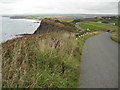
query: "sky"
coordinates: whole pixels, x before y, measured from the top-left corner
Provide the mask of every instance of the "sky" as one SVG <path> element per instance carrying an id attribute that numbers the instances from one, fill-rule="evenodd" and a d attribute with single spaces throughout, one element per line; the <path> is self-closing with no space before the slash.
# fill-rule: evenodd
<path id="1" fill-rule="evenodd" d="M 22 14 L 117 14 L 118 12 L 118 4 L 119 0 L 0 0 L 0 15 L 15 14 L 19 14 L 17 15 Z"/>

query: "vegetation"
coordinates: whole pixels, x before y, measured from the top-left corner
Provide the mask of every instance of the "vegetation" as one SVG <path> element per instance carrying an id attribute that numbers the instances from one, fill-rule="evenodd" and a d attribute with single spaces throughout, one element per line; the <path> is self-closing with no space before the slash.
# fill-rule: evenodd
<path id="1" fill-rule="evenodd" d="M 2 54 L 3 63 L 2 65 L 3 71 L 2 69 L 3 88 L 76 88 L 78 84 L 79 80 L 80 67 L 80 63 L 82 52 L 83 47 L 86 39 L 100 33 L 97 31 L 93 31 L 96 30 L 112 30 L 116 31 L 112 33 L 112 37 L 110 37 L 114 40 L 116 40 L 117 36 L 116 32 L 117 30 L 117 26 L 109 25 L 111 24 L 99 23 L 95 22 L 95 18 L 94 21 L 86 21 L 79 19 L 80 20 L 66 19 L 58 19 L 46 18 L 45 22 L 46 24 L 50 23 L 49 24 L 47 28 L 49 28 L 53 30 L 52 27 L 56 28 L 61 29 L 60 27 L 64 26 L 63 30 L 53 31 L 49 33 L 39 34 L 35 34 L 27 36 L 25 36 L 10 40 L 4 43 L 2 43 L 2 49 L 3 47 Z M 87 29 L 89 27 L 90 31 L 84 30 L 86 31 L 80 31 L 76 28 L 75 27 L 75 22 L 80 21 L 78 20 L 83 21 L 80 23 L 80 27 Z M 65 29 L 67 25 L 70 30 Z"/>
<path id="2" fill-rule="evenodd" d="M 35 34 L 48 33 L 56 31 L 58 31 L 58 32 L 62 30 L 63 31 L 76 32 L 77 31 L 75 27 L 76 26 L 71 23 L 67 22 L 61 22 L 61 21 L 50 18 L 46 18 L 42 20 L 41 23 L 41 24 L 34 33 Z"/>
<path id="3" fill-rule="evenodd" d="M 113 30 L 114 31 L 118 29 L 118 27 L 116 26 L 114 26 L 110 24 L 100 23 L 88 21 L 84 22 L 81 22 L 80 25 L 81 28 L 93 30 Z"/>
<path id="4" fill-rule="evenodd" d="M 75 23 L 73 23 L 73 20 L 75 19 L 52 19 L 56 21 L 56 20 L 59 21 L 65 25 L 67 25 L 73 28 L 70 30 L 73 32 L 77 32 L 78 30 L 79 29 L 75 28 Z"/>
<path id="5" fill-rule="evenodd" d="M 112 33 L 111 34 L 111 39 L 116 42 L 120 43 L 120 38 L 118 32 L 114 32 Z"/>
<path id="6" fill-rule="evenodd" d="M 74 19 L 57 19 L 62 22 L 67 22 L 71 23 Z"/>
<path id="7" fill-rule="evenodd" d="M 39 88 L 52 87 L 56 88 L 65 87 L 75 87 L 77 82 L 76 81 L 78 77 L 79 76 L 75 76 L 80 72 L 76 69 L 79 68 L 79 60 L 77 60 L 73 54 L 74 52 L 79 53 L 79 48 L 77 48 L 77 43 L 74 38 L 69 36 L 71 36 L 71 34 L 62 32 L 58 34 L 56 33 L 49 35 L 42 36 L 40 35 L 34 35 L 27 37 L 28 36 L 9 41 L 3 44 L 3 87 L 8 88 L 12 87 L 17 88 L 27 87 L 30 88 L 34 87 Z M 72 44 L 67 44 L 70 43 Z M 61 37 L 62 35 L 62 39 Z"/>
<path id="8" fill-rule="evenodd" d="M 85 31 L 89 32 L 87 31 L 91 30 L 89 31 L 98 30 L 102 30 L 100 31 L 104 30 L 103 31 L 109 30 L 114 32 L 111 33 L 111 39 L 117 42 L 120 42 L 120 37 L 119 39 L 120 33 L 118 27 L 119 29 L 120 25 L 119 27 L 120 24 L 118 24 L 120 20 L 119 21 L 120 18 L 116 16 L 111 16 L 109 17 L 103 17 L 97 18 L 99 17 L 89 18 L 82 18 L 73 20 L 73 22 L 74 24 L 78 22 L 82 22 L 80 23 L 80 27 L 86 29 Z M 109 24 L 111 23 L 115 23 L 115 25 Z M 102 23 L 97 22 L 99 21 Z"/>
<path id="9" fill-rule="evenodd" d="M 3 65 L 2 64 L 3 72 L 2 71 L 3 79 L 3 88 L 66 88 L 70 87 L 73 88 L 77 87 L 78 80 L 79 76 L 80 57 L 81 57 L 83 45 L 86 39 L 95 34 L 86 35 L 83 37 L 81 37 L 76 40 L 75 34 L 73 33 L 62 31 L 60 33 L 56 32 L 47 34 L 39 35 L 33 35 L 21 37 L 14 39 L 8 41 L 2 44 L 3 49 L 2 53 Z"/>
<path id="10" fill-rule="evenodd" d="M 72 21 L 75 25 L 77 22 L 83 22 L 85 20 L 81 19 L 76 19 Z"/>
<path id="11" fill-rule="evenodd" d="M 48 25 L 49 22 L 49 27 L 46 28 L 51 29 L 61 29 L 62 26 L 64 30 L 53 31 L 48 34 L 49 33 L 42 34 L 38 34 L 21 37 L 14 39 L 8 41 L 4 43 L 2 43 L 2 49 L 3 47 L 2 54 L 3 63 L 2 65 L 3 71 L 2 69 L 3 88 L 76 88 L 78 84 L 79 80 L 80 67 L 80 63 L 82 52 L 83 47 L 86 39 L 99 33 L 97 32 L 98 33 L 91 32 L 91 31 L 98 30 L 113 30 L 116 32 L 113 32 L 111 38 L 116 41 L 120 42 L 120 38 L 119 40 L 118 37 L 116 30 L 117 30 L 117 26 L 109 25 L 111 24 L 101 23 L 97 23 L 98 19 L 80 19 L 76 20 L 72 19 L 59 19 L 45 18 L 48 19 L 44 22 Z M 83 31 L 79 31 L 76 27 L 75 29 L 75 23 L 79 21 L 81 21 L 80 26 L 81 27 L 85 29 L 90 29 L 89 33 L 87 30 Z M 37 16 L 29 16 L 29 18 L 40 18 Z M 104 20 L 105 23 L 108 20 Z M 76 33 L 73 32 L 78 32 Z M 85 33 L 87 32 L 88 34 Z"/>

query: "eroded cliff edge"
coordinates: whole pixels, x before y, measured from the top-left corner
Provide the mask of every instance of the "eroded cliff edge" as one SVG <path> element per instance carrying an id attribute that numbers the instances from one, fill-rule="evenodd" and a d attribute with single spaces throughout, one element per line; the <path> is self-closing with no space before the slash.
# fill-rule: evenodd
<path id="1" fill-rule="evenodd" d="M 46 19 L 44 19 L 42 20 L 40 25 L 34 33 L 35 34 L 49 33 L 51 32 L 58 31 L 56 32 L 64 30 L 67 31 L 71 31 L 75 28 L 73 26 L 68 23 L 62 22 L 61 22 L 58 20 Z"/>

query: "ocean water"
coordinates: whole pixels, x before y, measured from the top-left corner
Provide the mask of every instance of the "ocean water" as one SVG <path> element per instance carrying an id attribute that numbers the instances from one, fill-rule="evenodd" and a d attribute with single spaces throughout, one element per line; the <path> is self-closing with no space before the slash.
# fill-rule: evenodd
<path id="1" fill-rule="evenodd" d="M 8 17 L 0 17 L 0 43 L 3 42 L 4 42 L 10 39 L 17 37 L 20 37 L 15 35 L 23 34 L 27 34 L 25 33 L 30 34 L 34 33 L 34 32 L 40 24 L 41 23 L 35 23 L 38 21 L 26 19 L 11 19 Z"/>

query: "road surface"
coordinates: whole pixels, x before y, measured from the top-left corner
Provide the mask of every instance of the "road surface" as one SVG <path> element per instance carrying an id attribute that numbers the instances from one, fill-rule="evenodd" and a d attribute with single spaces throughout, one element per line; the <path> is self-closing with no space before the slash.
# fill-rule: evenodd
<path id="1" fill-rule="evenodd" d="M 83 53 L 81 61 L 80 80 L 79 87 L 80 88 L 117 88 L 118 86 L 118 44 L 110 39 L 110 34 L 106 32 L 103 33 L 90 38 L 87 40 L 84 46 Z"/>
<path id="2" fill-rule="evenodd" d="M 77 22 L 75 25 L 75 27 L 83 31 L 84 29 L 79 26 L 80 22 Z"/>

